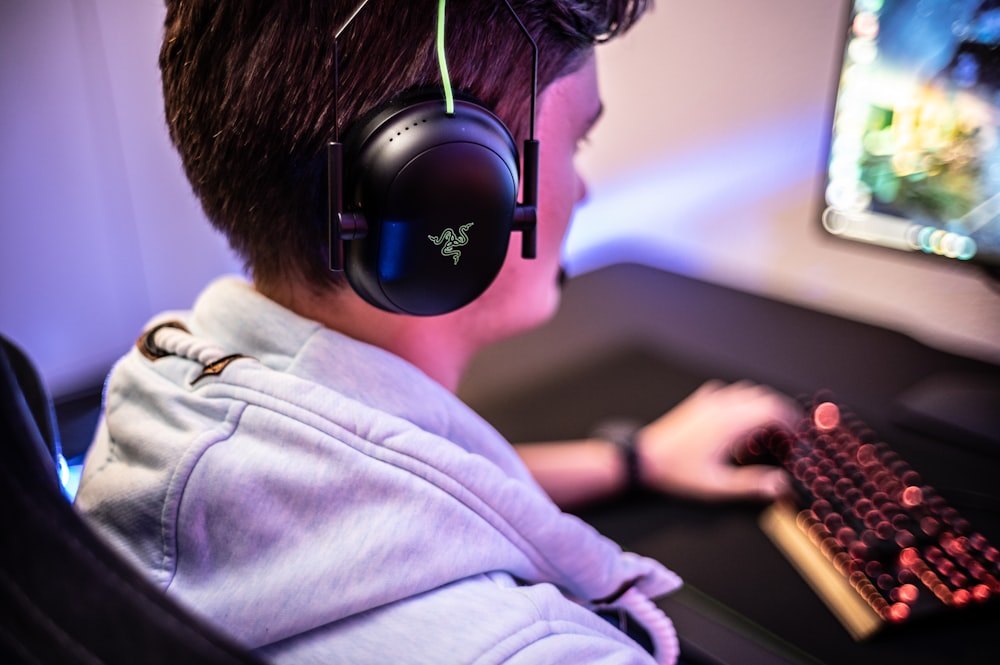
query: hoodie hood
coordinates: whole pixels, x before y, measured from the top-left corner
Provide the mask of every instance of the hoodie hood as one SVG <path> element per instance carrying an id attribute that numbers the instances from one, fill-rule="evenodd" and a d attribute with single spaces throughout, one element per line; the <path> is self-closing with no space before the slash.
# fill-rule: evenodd
<path id="1" fill-rule="evenodd" d="M 562 513 L 535 483 L 508 442 L 452 394 L 406 361 L 297 316 L 261 295 L 241 279 L 227 278 L 210 285 L 191 311 L 158 317 L 151 325 L 179 321 L 162 328 L 122 359 L 110 375 L 105 394 L 107 413 L 87 461 L 77 501 L 88 517 L 164 588 L 252 647 L 267 644 L 479 574 L 503 570 L 524 583 L 549 582 L 582 605 L 614 600 L 631 588 L 650 598 L 678 588 L 680 579 L 655 561 L 625 552 L 578 518 Z"/>

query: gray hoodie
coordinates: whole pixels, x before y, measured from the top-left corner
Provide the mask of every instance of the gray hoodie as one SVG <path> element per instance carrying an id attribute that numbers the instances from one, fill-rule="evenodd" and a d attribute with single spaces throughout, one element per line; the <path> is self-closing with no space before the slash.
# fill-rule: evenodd
<path id="1" fill-rule="evenodd" d="M 300 317 L 264 297 L 242 280 L 226 277 L 209 286 L 191 311 L 160 316 L 150 326 L 176 321 L 143 338 L 113 369 L 104 392 L 106 413 L 86 462 L 76 503 L 89 520 L 168 593 L 273 662 L 315 663 L 649 663 L 649 654 L 594 610 L 622 607 L 650 633 L 658 662 L 675 661 L 678 642 L 668 619 L 648 600 L 678 588 L 680 579 L 657 562 L 621 550 L 582 521 L 561 512 L 537 486 L 509 443 L 456 397 L 404 360 Z"/>

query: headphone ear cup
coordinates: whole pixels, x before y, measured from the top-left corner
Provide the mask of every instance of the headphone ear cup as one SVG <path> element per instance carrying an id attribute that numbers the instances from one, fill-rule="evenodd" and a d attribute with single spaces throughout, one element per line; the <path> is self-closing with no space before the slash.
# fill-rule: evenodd
<path id="1" fill-rule="evenodd" d="M 345 139 L 349 165 L 346 207 L 363 215 L 369 228 L 366 237 L 345 242 L 345 271 L 351 286 L 370 303 L 389 311 L 415 315 L 436 315 L 459 309 L 479 296 L 494 280 L 506 257 L 517 204 L 519 174 L 517 149 L 509 131 L 497 117 L 478 104 L 456 99 L 454 113 L 448 115 L 441 98 L 389 107 Z"/>

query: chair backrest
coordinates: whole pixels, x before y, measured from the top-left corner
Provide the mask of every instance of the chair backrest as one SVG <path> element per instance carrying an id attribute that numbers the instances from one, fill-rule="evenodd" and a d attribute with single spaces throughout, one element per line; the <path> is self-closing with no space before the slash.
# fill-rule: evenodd
<path id="1" fill-rule="evenodd" d="M 11 341 L 0 335 L 0 382 L 2 386 L 4 402 L 9 402 L 10 413 L 29 430 L 35 430 L 27 437 L 47 478 L 41 482 L 55 481 L 57 487 L 62 487 L 63 481 L 61 474 L 66 465 L 62 452 L 54 411 L 48 391 L 34 365 L 24 352 Z"/>
<path id="2" fill-rule="evenodd" d="M 63 495 L 58 473 L 59 458 L 58 430 L 48 392 L 32 361 L 15 345 L 0 334 L 0 663 L 126 663 L 261 664 L 260 660 L 239 647 L 167 597 L 93 532 Z"/>

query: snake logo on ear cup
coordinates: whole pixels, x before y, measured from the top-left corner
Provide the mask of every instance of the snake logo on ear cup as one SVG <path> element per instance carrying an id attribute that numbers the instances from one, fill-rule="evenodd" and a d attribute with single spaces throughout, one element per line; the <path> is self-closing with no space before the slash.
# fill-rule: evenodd
<path id="1" fill-rule="evenodd" d="M 419 315 L 434 315 L 460 308 L 480 295 L 495 278 L 505 259 L 514 221 L 518 190 L 518 156 L 513 138 L 499 119 L 478 104 L 457 100 L 453 114 L 447 114 L 439 98 L 389 107 L 345 138 L 345 149 L 351 168 L 346 172 L 345 208 L 363 215 L 367 228 L 366 236 L 346 242 L 344 268 L 349 282 L 368 302 L 390 311 Z"/>

